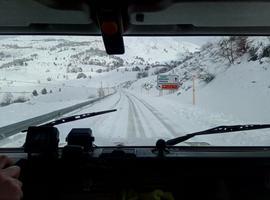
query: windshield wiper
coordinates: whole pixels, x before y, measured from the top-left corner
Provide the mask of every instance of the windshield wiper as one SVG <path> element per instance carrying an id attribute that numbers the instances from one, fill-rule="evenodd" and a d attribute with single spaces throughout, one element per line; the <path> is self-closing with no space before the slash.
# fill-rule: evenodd
<path id="1" fill-rule="evenodd" d="M 245 131 L 259 129 L 263 129 L 270 128 L 270 124 L 250 124 L 246 125 L 240 125 L 224 126 L 220 126 L 206 130 L 188 134 L 172 139 L 166 141 L 166 145 L 175 145 L 185 141 L 193 137 L 200 135 L 204 135 L 217 134 L 234 132 L 241 131 Z"/>
<path id="2" fill-rule="evenodd" d="M 62 118 L 42 125 L 40 126 L 53 126 L 61 124 L 70 122 L 83 119 L 85 118 L 89 118 L 95 116 L 104 114 L 117 111 L 117 109 L 113 109 L 111 110 L 100 111 L 98 112 L 87 113 L 76 115 L 71 116 Z"/>
<path id="3" fill-rule="evenodd" d="M 40 127 L 45 126 L 53 126 L 61 124 L 70 122 L 83 119 L 88 118 L 95 116 L 104 114 L 117 111 L 117 109 L 111 109 L 113 110 L 109 110 L 101 111 L 97 112 L 87 113 L 76 115 L 71 116 L 58 119 L 48 123 L 40 125 Z M 25 132 L 28 130 L 24 130 L 21 132 Z"/>

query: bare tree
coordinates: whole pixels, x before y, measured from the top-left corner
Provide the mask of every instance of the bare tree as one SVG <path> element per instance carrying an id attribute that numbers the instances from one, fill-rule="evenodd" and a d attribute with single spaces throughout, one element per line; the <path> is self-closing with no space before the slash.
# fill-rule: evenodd
<path id="1" fill-rule="evenodd" d="M 234 52 L 235 46 L 234 42 L 232 38 L 223 38 L 223 39 L 219 41 L 220 52 L 219 52 L 221 56 L 222 56 L 228 60 L 230 64 L 234 64 L 235 59 Z"/>
<path id="2" fill-rule="evenodd" d="M 234 64 L 236 58 L 240 57 L 248 51 L 247 38 L 246 36 L 229 36 L 231 37 L 227 37 L 220 40 L 218 44 L 219 46 L 219 54 L 228 60 L 230 64 Z"/>

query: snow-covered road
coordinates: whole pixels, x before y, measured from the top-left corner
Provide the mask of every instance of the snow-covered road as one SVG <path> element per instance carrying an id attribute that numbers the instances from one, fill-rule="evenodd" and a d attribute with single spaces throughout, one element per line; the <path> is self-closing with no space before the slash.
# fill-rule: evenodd
<path id="1" fill-rule="evenodd" d="M 61 142 L 64 143 L 66 136 L 71 129 L 76 127 L 85 128 L 91 128 L 96 139 L 96 145 L 113 145 L 117 144 L 134 145 L 153 145 L 158 138 L 168 139 L 182 135 L 187 133 L 209 128 L 223 124 L 235 124 L 232 119 L 228 120 L 221 114 L 211 114 L 189 105 L 184 105 L 178 102 L 163 98 L 144 95 L 135 93 L 125 90 L 119 90 L 116 94 L 101 101 L 87 107 L 82 110 L 70 113 L 70 115 L 88 112 L 92 112 L 109 109 L 117 109 L 117 112 L 107 114 L 66 124 L 60 125 L 58 127 L 61 133 Z M 206 144 L 196 138 L 195 138 L 188 142 L 201 142 L 201 144 Z"/>
<path id="2" fill-rule="evenodd" d="M 240 124 L 243 122 L 231 118 L 221 113 L 211 113 L 198 107 L 182 103 L 173 99 L 151 96 L 126 90 L 120 89 L 113 95 L 68 114 L 67 116 L 110 109 L 118 109 L 115 112 L 80 120 L 56 126 L 60 132 L 60 145 L 64 146 L 66 137 L 72 128 L 91 128 L 95 139 L 95 144 L 99 146 L 109 146 L 121 144 L 121 145 L 134 146 L 154 145 L 157 140 L 161 138 L 165 139 L 169 139 L 189 133 L 207 129 L 222 125 L 231 125 Z M 268 132 L 259 132 L 249 131 L 251 132 L 228 133 L 221 135 L 201 136 L 192 138 L 180 145 L 220 145 L 224 146 L 239 145 L 253 145 L 255 143 L 261 146 L 270 142 L 264 138 L 267 138 Z M 21 146 L 24 142 L 25 135 L 20 133 L 9 139 L 5 146 L 14 147 Z"/>
<path id="3" fill-rule="evenodd" d="M 95 117 L 58 126 L 61 133 L 66 133 L 62 135 L 62 142 L 72 127 L 91 127 L 96 138 L 97 145 L 102 145 L 106 144 L 110 145 L 114 144 L 137 145 L 153 145 L 156 139 L 163 138 L 171 138 L 180 134 L 176 133 L 181 131 L 180 127 L 164 114 L 159 111 L 148 102 L 142 98 L 126 91 L 117 91 L 117 94 L 78 112 L 76 114 L 116 108 L 117 112 Z"/>

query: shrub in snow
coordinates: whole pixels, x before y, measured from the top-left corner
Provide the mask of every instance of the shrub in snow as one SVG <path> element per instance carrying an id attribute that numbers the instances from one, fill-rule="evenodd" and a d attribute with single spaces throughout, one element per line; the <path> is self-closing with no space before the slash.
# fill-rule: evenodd
<path id="1" fill-rule="evenodd" d="M 37 90 L 33 90 L 32 95 L 34 96 L 38 96 L 38 94 Z"/>
<path id="2" fill-rule="evenodd" d="M 148 77 L 148 72 L 146 71 L 142 72 L 137 73 L 137 79 Z"/>
<path id="3" fill-rule="evenodd" d="M 270 39 L 269 37 L 265 37 L 257 38 L 250 37 L 249 39 L 248 37 L 248 43 L 247 41 L 248 47 L 248 52 L 250 56 L 249 60 L 253 61 L 260 60 L 265 57 L 270 57 Z"/>
<path id="4" fill-rule="evenodd" d="M 147 90 L 149 90 L 155 86 L 150 82 L 147 82 L 143 84 L 142 87 L 143 88 Z"/>
<path id="5" fill-rule="evenodd" d="M 150 66 L 146 66 L 145 69 L 145 71 L 148 71 L 150 68 Z"/>
<path id="6" fill-rule="evenodd" d="M 132 71 L 140 71 L 140 68 L 137 66 L 133 68 Z"/>
<path id="7" fill-rule="evenodd" d="M 98 73 L 102 73 L 102 69 L 99 69 L 95 71 Z"/>
<path id="8" fill-rule="evenodd" d="M 30 99 L 24 96 L 20 96 L 16 98 L 13 100 L 13 103 L 23 103 L 29 101 Z"/>
<path id="9" fill-rule="evenodd" d="M 74 66 L 68 66 L 66 71 L 68 72 L 66 73 L 76 73 L 81 72 L 84 70 L 80 67 Z"/>
<path id="10" fill-rule="evenodd" d="M 208 83 L 212 81 L 215 77 L 215 75 L 210 73 L 205 73 L 207 74 L 201 74 L 199 78 L 201 79 L 206 83 Z"/>
<path id="11" fill-rule="evenodd" d="M 49 92 L 49 93 L 53 93 L 51 89 Z"/>
<path id="12" fill-rule="evenodd" d="M 0 103 L 1 106 L 6 106 L 12 103 L 13 103 L 13 101 L 14 97 L 13 97 L 12 93 L 8 92 L 10 93 L 6 93 L 4 94 Z"/>
<path id="13" fill-rule="evenodd" d="M 48 89 L 44 88 L 41 90 L 41 94 L 43 94 L 43 95 L 47 94 L 47 90 Z"/>
<path id="14" fill-rule="evenodd" d="M 52 81 L 52 79 L 53 78 L 49 77 L 48 76 L 47 81 Z"/>
<path id="15" fill-rule="evenodd" d="M 77 79 L 86 78 L 88 77 L 83 73 L 79 73 L 77 76 Z"/>
<path id="16" fill-rule="evenodd" d="M 61 92 L 61 88 L 60 87 L 58 91 Z"/>

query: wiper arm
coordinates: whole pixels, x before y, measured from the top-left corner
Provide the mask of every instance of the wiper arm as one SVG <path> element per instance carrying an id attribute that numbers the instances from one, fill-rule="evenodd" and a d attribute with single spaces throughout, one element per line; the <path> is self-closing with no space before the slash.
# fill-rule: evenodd
<path id="1" fill-rule="evenodd" d="M 75 115 L 67 117 L 62 118 L 45 124 L 41 125 L 42 126 L 53 126 L 61 124 L 70 122 L 83 119 L 85 118 L 89 118 L 95 116 L 104 114 L 117 111 L 117 109 L 111 109 L 113 110 L 108 110 L 96 112 L 80 114 L 81 115 Z"/>
<path id="2" fill-rule="evenodd" d="M 250 130 L 261 129 L 270 128 L 270 124 L 251 124 L 247 125 L 240 125 L 224 126 L 220 126 L 206 130 L 188 134 L 172 139 L 166 141 L 166 145 L 175 145 L 185 141 L 193 137 L 200 135 L 207 135 L 214 134 L 227 133 L 241 131 L 246 131 Z"/>
<path id="3" fill-rule="evenodd" d="M 113 110 L 108 110 L 96 112 L 80 114 L 81 115 L 75 115 L 67 117 L 66 117 L 56 120 L 53 121 L 45 124 L 40 125 L 40 127 L 45 126 L 53 126 L 61 124 L 70 122 L 83 119 L 85 118 L 89 118 L 95 116 L 104 114 L 117 111 L 117 109 L 111 109 Z M 22 132 L 26 132 L 28 130 L 22 130 L 24 131 L 20 131 Z"/>

